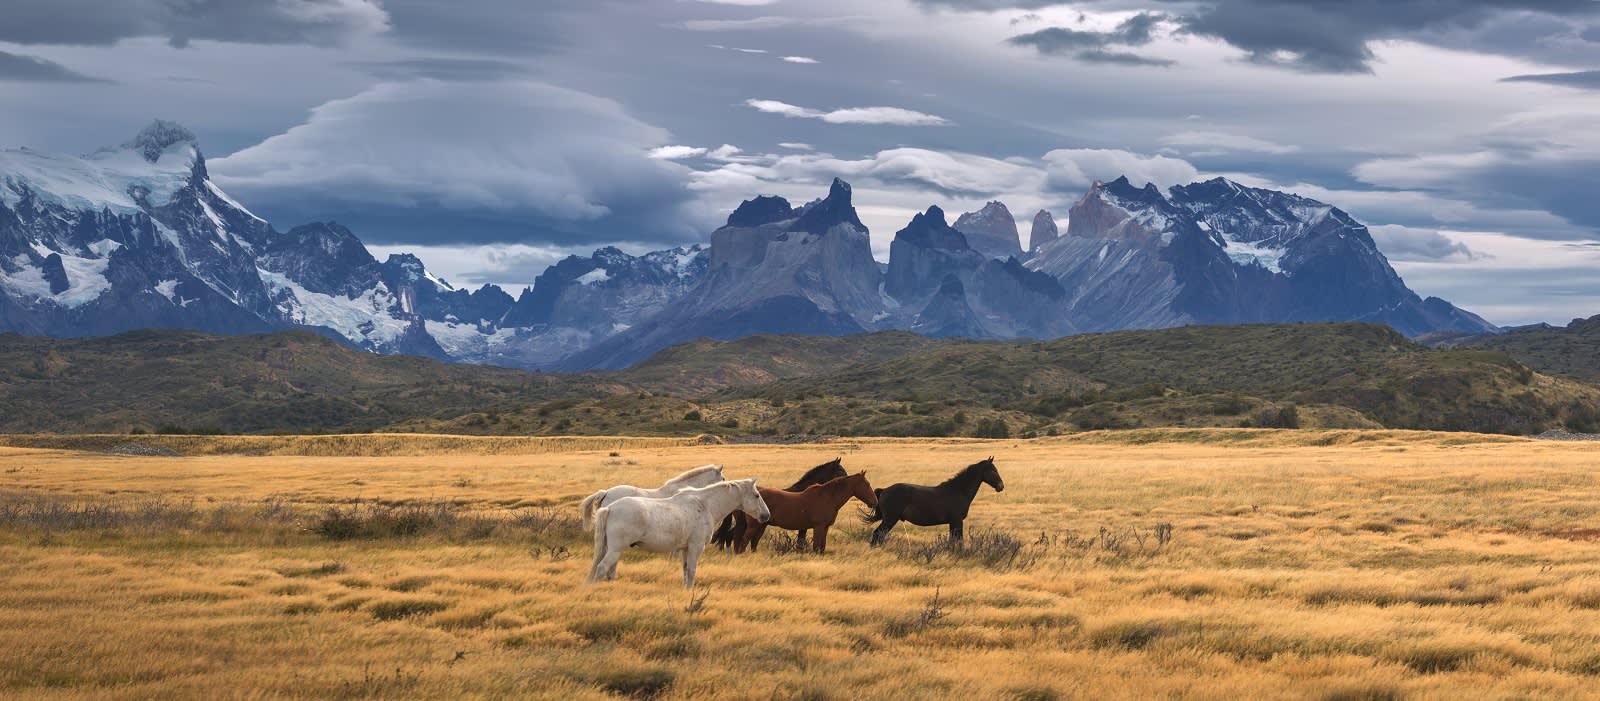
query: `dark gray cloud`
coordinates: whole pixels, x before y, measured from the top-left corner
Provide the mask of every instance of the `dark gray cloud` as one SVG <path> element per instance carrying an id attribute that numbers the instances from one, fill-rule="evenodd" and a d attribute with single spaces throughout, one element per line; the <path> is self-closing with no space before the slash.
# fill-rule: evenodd
<path id="1" fill-rule="evenodd" d="M 1134 53 L 1102 49 L 1090 49 L 1075 53 L 1073 57 L 1078 60 L 1086 62 L 1119 65 L 1163 67 L 1175 65 L 1174 61 L 1165 59 L 1142 56 Z"/>
<path id="2" fill-rule="evenodd" d="M 388 16 L 374 0 L 115 0 L 7 0 L 0 26 L 0 41 L 28 44 L 105 45 L 133 38 L 159 37 L 178 47 L 197 40 L 268 44 L 337 44 L 352 36 L 384 31 Z"/>
<path id="3" fill-rule="evenodd" d="M 1539 74 L 1532 74 L 1513 76 L 1503 79 L 1503 82 L 1531 82 L 1583 89 L 1600 90 L 1600 70 L 1574 72 Z"/>
<path id="4" fill-rule="evenodd" d="M 1393 261 L 1422 261 L 1473 260 L 1480 257 L 1465 244 L 1452 239 L 1435 230 L 1421 229 L 1395 225 L 1379 225 L 1369 227 L 1370 233 L 1382 252 Z"/>
<path id="5" fill-rule="evenodd" d="M 1381 39 L 1406 38 L 1440 45 L 1547 60 L 1570 60 L 1600 56 L 1600 46 L 1582 46 L 1583 42 L 1595 43 L 1600 33 L 1595 27 L 1580 28 L 1573 21 L 1600 16 L 1600 3 L 1590 0 L 1151 0 L 1143 5 L 1175 8 L 1171 18 L 1186 33 L 1218 39 L 1245 51 L 1250 62 L 1311 72 L 1336 73 L 1369 73 L 1374 55 L 1368 44 Z M 1042 52 L 1069 55 L 1099 42 L 1135 44 L 1115 41 L 1115 32 L 1103 33 L 1057 28 L 1053 31 L 1013 38 L 1013 43 L 1034 45 Z M 972 11 L 1025 10 L 1059 3 L 1024 0 L 914 0 L 922 7 Z M 1141 5 L 1129 0 L 1101 0 L 1091 3 L 1108 9 Z M 1157 13 L 1143 13 L 1142 17 L 1163 17 Z"/>
<path id="6" fill-rule="evenodd" d="M 1165 66 L 1172 65 L 1172 61 L 1145 57 L 1123 50 L 1112 50 L 1107 47 L 1127 47 L 1148 45 L 1153 39 L 1153 30 L 1167 17 L 1161 14 L 1145 12 L 1129 17 L 1111 31 L 1098 31 L 1053 27 L 1011 37 L 1007 41 L 1014 45 L 1032 47 L 1041 54 L 1070 56 L 1081 61 L 1111 64 Z"/>
<path id="7" fill-rule="evenodd" d="M 462 0 L 447 2 L 436 0 L 385 0 L 383 6 L 393 21 L 392 37 L 404 43 L 434 49 L 490 54 L 545 55 L 571 47 L 585 37 L 593 38 L 591 22 L 619 10 L 631 13 L 647 13 L 651 8 L 627 0 Z"/>
<path id="8" fill-rule="evenodd" d="M 1370 72 L 1373 54 L 1368 44 L 1374 40 L 1402 37 L 1426 39 L 1428 34 L 1473 29 L 1510 13 L 1529 12 L 1561 17 L 1589 16 L 1600 12 L 1600 5 L 1590 0 L 1220 0 L 1180 19 L 1185 31 L 1197 35 L 1214 37 L 1245 51 L 1252 62 L 1315 72 L 1350 73 Z M 1520 53 L 1530 42 L 1498 48 L 1505 53 Z"/>
<path id="9" fill-rule="evenodd" d="M 57 63 L 36 57 L 16 54 L 0 51 L 0 81 L 47 82 L 82 83 L 107 82 L 79 73 Z"/>

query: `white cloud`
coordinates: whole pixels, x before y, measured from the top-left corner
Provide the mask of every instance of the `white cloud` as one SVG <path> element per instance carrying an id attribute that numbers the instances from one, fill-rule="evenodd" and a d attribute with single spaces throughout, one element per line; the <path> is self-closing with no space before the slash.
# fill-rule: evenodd
<path id="1" fill-rule="evenodd" d="M 1174 185 L 1193 183 L 1201 178 L 1198 170 L 1186 160 L 1162 155 L 1147 156 L 1123 150 L 1109 149 L 1056 149 L 1045 154 L 1042 159 L 1048 174 L 1048 188 L 1056 192 L 1082 192 L 1096 180 L 1107 181 L 1125 174 L 1135 186 L 1153 183 L 1164 190 Z"/>
<path id="2" fill-rule="evenodd" d="M 649 151 L 649 157 L 653 159 L 668 160 L 674 160 L 698 157 L 707 153 L 707 149 L 699 147 L 694 147 L 679 145 L 669 145 L 655 148 Z"/>
<path id="3" fill-rule="evenodd" d="M 1469 260 L 1418 261 L 1394 260 L 1394 267 L 1418 294 L 1440 296 L 1497 324 L 1516 325 L 1544 321 L 1561 324 L 1572 318 L 1586 318 L 1597 313 L 1594 300 L 1600 296 L 1600 284 L 1593 271 L 1600 268 L 1600 242 L 1536 241 L 1493 232 L 1445 231 L 1440 233 L 1467 246 L 1478 255 Z"/>
<path id="4" fill-rule="evenodd" d="M 786 62 L 800 64 L 819 64 L 818 60 L 813 58 L 802 56 L 783 56 L 782 60 Z"/>
<path id="5" fill-rule="evenodd" d="M 880 106 L 847 108 L 825 111 L 802 107 L 775 100 L 749 99 L 745 104 L 759 111 L 794 118 L 818 119 L 827 123 L 911 126 L 947 125 L 947 120 L 938 116 L 901 108 Z"/>
<path id="6" fill-rule="evenodd" d="M 689 20 L 681 23 L 680 28 L 692 31 L 720 31 L 769 29 L 804 23 L 797 18 L 778 16 L 765 16 L 753 18 L 734 20 Z"/>
<path id="7" fill-rule="evenodd" d="M 1242 151 L 1280 155 L 1299 151 L 1299 146 L 1280 144 L 1266 140 L 1248 136 L 1215 131 L 1184 131 L 1165 137 L 1161 142 L 1170 146 L 1199 147 L 1213 149 L 1208 154 Z"/>
<path id="8" fill-rule="evenodd" d="M 816 149 L 813 146 L 807 143 L 799 142 L 779 142 L 777 146 L 787 149 L 805 151 L 812 151 Z"/>
<path id="9" fill-rule="evenodd" d="M 1368 229 L 1379 249 L 1391 262 L 1400 261 L 1471 261 L 1480 257 L 1465 244 L 1449 237 L 1437 230 L 1416 228 L 1399 225 L 1387 224 L 1369 226 Z"/>

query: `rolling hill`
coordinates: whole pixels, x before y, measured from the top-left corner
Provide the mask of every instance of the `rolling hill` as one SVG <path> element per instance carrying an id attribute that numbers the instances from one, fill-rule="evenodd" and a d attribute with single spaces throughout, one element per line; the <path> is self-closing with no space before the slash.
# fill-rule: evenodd
<path id="1" fill-rule="evenodd" d="M 1593 383 L 1600 383 L 1600 314 L 1586 319 L 1575 319 L 1565 327 L 1528 327 L 1512 330 L 1504 334 L 1473 338 L 1465 346 L 1498 351 L 1509 354 L 1539 372 L 1570 377 Z"/>
<path id="2" fill-rule="evenodd" d="M 1153 426 L 1389 427 L 1529 434 L 1559 427 L 1591 431 L 1600 413 L 1600 387 L 1535 371 L 1504 352 L 1479 348 L 1431 350 L 1382 325 L 1338 323 L 1191 327 L 1072 336 L 1051 342 L 939 340 L 899 331 L 843 336 L 754 336 L 732 341 L 698 339 L 671 347 L 630 369 L 607 373 L 547 374 L 362 352 L 306 331 L 222 338 L 191 331 L 138 331 L 111 337 L 63 340 L 0 334 L 0 432 L 222 431 L 247 433 L 385 431 L 550 435 L 583 434 L 777 436 L 799 435 L 1020 435 Z"/>

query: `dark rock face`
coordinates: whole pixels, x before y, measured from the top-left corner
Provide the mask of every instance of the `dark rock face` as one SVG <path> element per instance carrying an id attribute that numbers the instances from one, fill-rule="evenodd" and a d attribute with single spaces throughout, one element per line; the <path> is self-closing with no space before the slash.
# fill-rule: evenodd
<path id="1" fill-rule="evenodd" d="M 1004 204 L 998 201 L 991 201 L 978 211 L 962 214 L 954 224 L 954 228 L 966 235 L 970 247 L 986 257 L 1002 259 L 1013 257 L 1021 258 L 1023 253 L 1015 220 Z"/>
<path id="2" fill-rule="evenodd" d="M 759 196 L 753 199 L 744 201 L 727 219 L 726 225 L 736 227 L 753 227 L 785 220 L 795 217 L 794 211 L 786 199 L 774 196 Z"/>
<path id="3" fill-rule="evenodd" d="M 930 206 L 926 212 L 915 215 L 909 224 L 898 232 L 891 244 L 891 255 L 885 279 L 884 291 L 903 305 L 918 305 L 944 285 L 945 278 L 952 275 L 958 279 L 968 277 L 985 259 L 983 255 L 971 249 L 965 236 L 946 222 L 944 211 L 936 206 Z"/>
<path id="4" fill-rule="evenodd" d="M 63 262 L 59 253 L 51 253 L 44 261 L 40 268 L 43 278 L 48 284 L 51 295 L 58 295 L 71 288 L 71 284 L 67 277 Z"/>
<path id="5" fill-rule="evenodd" d="M 284 233 L 269 237 L 258 258 L 260 268 L 283 274 L 308 290 L 325 294 L 355 297 L 377 285 L 381 280 L 378 263 L 358 238 L 346 228 L 334 222 L 307 224 L 295 227 Z"/>
<path id="6" fill-rule="evenodd" d="M 829 192 L 826 198 L 806 205 L 796 212 L 800 216 L 791 229 L 820 235 L 837 225 L 846 224 L 862 232 L 866 232 L 867 228 L 860 220 L 853 206 L 851 187 L 841 179 L 835 178 L 831 183 Z"/>

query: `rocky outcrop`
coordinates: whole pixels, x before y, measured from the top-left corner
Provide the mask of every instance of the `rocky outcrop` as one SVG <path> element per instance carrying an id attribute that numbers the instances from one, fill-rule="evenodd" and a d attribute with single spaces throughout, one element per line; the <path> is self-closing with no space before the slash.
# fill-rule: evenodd
<path id="1" fill-rule="evenodd" d="M 873 328 L 886 316 L 884 299 L 879 291 L 883 275 L 871 254 L 868 232 L 853 209 L 851 186 L 835 178 L 826 197 L 799 208 L 793 218 L 766 222 L 774 215 L 744 216 L 752 212 L 781 212 L 786 203 L 769 201 L 741 205 L 726 225 L 713 232 L 708 268 L 696 287 L 651 318 L 559 363 L 561 368 L 614 368 L 627 366 L 671 344 L 698 337 L 733 338 L 758 333 L 799 333 L 841 335 Z"/>
<path id="2" fill-rule="evenodd" d="M 1040 248 L 1059 237 L 1059 232 L 1053 216 L 1049 211 L 1041 209 L 1034 217 L 1030 233 L 1029 248 L 1030 256 L 1036 254 Z"/>
<path id="3" fill-rule="evenodd" d="M 966 235 L 969 246 L 986 257 L 1002 259 L 1013 257 L 1022 257 L 1023 253 L 1015 220 L 1004 204 L 998 201 L 991 201 L 978 211 L 963 213 L 952 226 Z"/>

